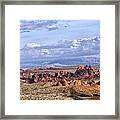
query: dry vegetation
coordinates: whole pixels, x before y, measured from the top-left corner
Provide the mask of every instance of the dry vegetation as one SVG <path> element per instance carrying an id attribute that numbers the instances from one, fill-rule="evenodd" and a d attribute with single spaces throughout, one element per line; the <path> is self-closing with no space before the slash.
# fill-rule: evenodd
<path id="1" fill-rule="evenodd" d="M 81 86 L 51 86 L 53 87 L 47 86 L 40 86 L 42 85 L 38 83 L 30 84 L 25 84 L 21 83 L 20 88 L 21 88 L 20 91 L 20 99 L 23 100 L 71 100 L 75 99 L 75 100 L 92 99 L 100 99 L 100 87 L 99 85 L 87 86 L 79 85 Z"/>
<path id="2" fill-rule="evenodd" d="M 61 86 L 48 87 L 50 86 L 42 86 L 38 83 L 33 83 L 35 84 L 21 84 L 21 91 L 20 95 L 21 93 L 20 99 L 23 100 L 60 100 L 69 99 L 73 99 L 69 96 L 71 95 L 70 92 L 70 87 L 63 86 L 59 87 Z"/>

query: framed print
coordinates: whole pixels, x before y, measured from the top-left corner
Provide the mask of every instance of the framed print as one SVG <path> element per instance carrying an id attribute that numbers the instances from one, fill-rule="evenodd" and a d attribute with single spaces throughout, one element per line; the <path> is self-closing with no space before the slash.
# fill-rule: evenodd
<path id="1" fill-rule="evenodd" d="M 119 1 L 109 1 L 105 0 L 99 1 L 55 1 L 5 1 L 1 3 L 1 10 L 2 8 L 1 17 L 1 63 L 1 118 L 4 119 L 119 119 L 119 70 L 118 66 L 119 48 Z"/>

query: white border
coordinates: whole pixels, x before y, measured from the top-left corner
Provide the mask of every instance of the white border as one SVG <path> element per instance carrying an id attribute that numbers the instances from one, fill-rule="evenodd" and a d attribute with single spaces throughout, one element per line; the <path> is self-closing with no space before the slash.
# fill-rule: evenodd
<path id="1" fill-rule="evenodd" d="M 115 5 L 68 5 L 70 6 L 64 5 L 10 5 L 5 5 L 5 115 L 114 115 L 115 113 Z M 101 38 L 100 57 L 101 79 L 101 97 L 100 95 L 101 100 L 95 101 L 97 100 L 89 101 L 88 100 L 82 101 L 36 101 L 20 101 L 19 99 L 20 95 L 19 76 L 19 64 L 20 66 L 19 51 L 20 46 L 19 42 L 20 38 L 19 21 L 22 19 L 57 19 L 61 20 L 66 19 L 78 20 L 85 19 L 95 19 L 100 20 L 100 28 Z"/>

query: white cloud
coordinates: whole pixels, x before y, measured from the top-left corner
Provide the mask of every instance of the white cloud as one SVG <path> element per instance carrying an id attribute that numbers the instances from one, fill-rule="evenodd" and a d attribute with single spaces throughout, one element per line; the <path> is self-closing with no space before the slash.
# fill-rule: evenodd
<path id="1" fill-rule="evenodd" d="M 40 44 L 36 43 L 27 43 L 25 47 L 32 48 L 36 47 L 40 47 Z"/>

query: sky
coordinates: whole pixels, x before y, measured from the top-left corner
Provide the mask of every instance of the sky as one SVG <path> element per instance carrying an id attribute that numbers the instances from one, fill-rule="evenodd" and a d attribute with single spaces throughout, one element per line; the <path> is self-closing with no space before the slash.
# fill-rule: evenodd
<path id="1" fill-rule="evenodd" d="M 99 20 L 33 20 L 29 21 L 21 20 L 20 23 L 20 28 L 21 30 L 20 35 L 20 39 L 21 47 L 19 48 L 23 48 L 27 43 L 37 43 L 41 45 L 48 45 L 55 44 L 62 40 L 70 40 L 86 38 L 98 36 L 100 35 L 100 24 Z"/>
<path id="2" fill-rule="evenodd" d="M 21 53 L 20 57 L 21 61 L 21 67 L 40 66 L 53 66 L 57 65 L 58 66 L 72 65 L 81 64 L 99 64 L 100 60 L 100 21 L 98 20 L 32 20 L 28 21 L 24 20 L 20 20 L 20 45 Z"/>

